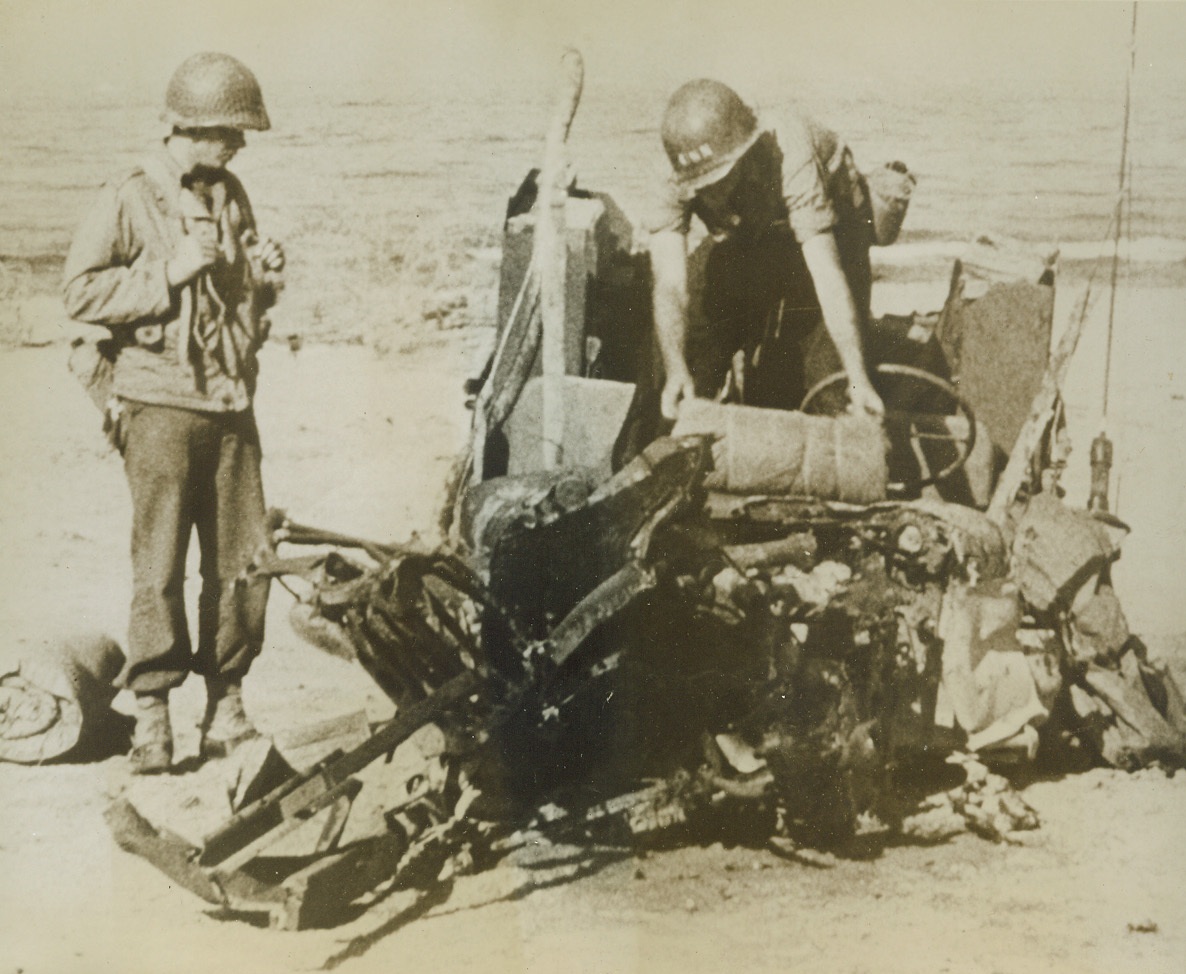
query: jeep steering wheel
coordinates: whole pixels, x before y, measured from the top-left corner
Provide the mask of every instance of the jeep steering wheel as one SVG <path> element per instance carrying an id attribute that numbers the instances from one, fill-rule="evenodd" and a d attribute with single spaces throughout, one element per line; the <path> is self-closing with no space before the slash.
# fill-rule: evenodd
<path id="1" fill-rule="evenodd" d="M 948 442 L 955 445 L 957 456 L 943 468 L 931 474 L 888 484 L 886 489 L 898 493 L 911 492 L 947 479 L 965 465 L 976 443 L 976 420 L 972 409 L 953 384 L 928 371 L 904 364 L 884 363 L 875 367 L 875 375 L 901 377 L 937 390 L 951 403 L 955 411 L 949 414 L 887 410 L 886 418 L 895 424 L 900 423 L 909 426 L 909 437 L 916 456 L 922 454 L 925 461 L 924 445 L 928 442 Z M 838 384 L 847 382 L 847 372 L 841 371 L 827 376 L 809 389 L 799 408 L 803 413 L 809 413 L 823 391 Z M 919 429 L 917 423 L 921 417 L 930 417 L 938 421 L 934 426 L 943 426 L 944 432 L 933 429 Z M 955 416 L 961 417 L 966 425 L 963 431 L 951 430 L 946 421 Z"/>

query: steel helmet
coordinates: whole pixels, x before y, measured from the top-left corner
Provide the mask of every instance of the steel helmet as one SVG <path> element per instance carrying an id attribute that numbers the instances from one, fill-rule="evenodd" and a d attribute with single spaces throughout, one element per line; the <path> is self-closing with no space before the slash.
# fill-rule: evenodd
<path id="1" fill-rule="evenodd" d="M 684 84 L 671 97 L 662 120 L 661 137 L 678 182 L 689 191 L 697 190 L 724 178 L 735 164 L 760 136 L 756 115 L 734 90 L 719 81 L 700 78 Z"/>
<path id="2" fill-rule="evenodd" d="M 257 79 L 245 65 L 229 55 L 213 52 L 204 52 L 189 57 L 174 72 L 166 92 L 164 121 L 180 128 L 209 128 L 222 127 L 239 129 L 268 130 L 270 122 Z"/>

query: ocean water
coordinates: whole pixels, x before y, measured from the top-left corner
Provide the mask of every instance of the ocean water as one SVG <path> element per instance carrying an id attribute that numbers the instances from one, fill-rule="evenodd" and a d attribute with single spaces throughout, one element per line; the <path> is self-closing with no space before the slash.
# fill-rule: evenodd
<path id="1" fill-rule="evenodd" d="M 268 93 L 275 130 L 249 136 L 249 145 L 232 166 L 248 186 L 263 231 L 285 242 L 290 258 L 290 289 L 284 314 L 291 330 L 325 337 L 356 338 L 420 315 L 440 289 L 488 293 L 496 277 L 500 227 L 506 198 L 540 157 L 549 108 L 546 92 L 523 97 L 493 90 L 355 102 L 318 101 L 302 94 Z M 1040 250 L 1059 247 L 1065 269 L 1075 274 L 1111 250 L 1111 217 L 1117 196 L 1124 91 L 1032 90 L 1005 80 L 999 85 L 921 84 L 797 92 L 796 102 L 846 137 L 864 169 L 900 157 L 919 178 L 901 240 L 876 256 L 895 276 L 930 275 L 976 235 L 1013 238 Z M 7 297 L 53 292 L 73 229 L 101 181 L 134 163 L 162 132 L 155 104 L 99 103 L 86 106 L 37 100 L 7 107 L 0 117 L 0 254 Z M 1174 87 L 1136 87 L 1130 133 L 1131 207 L 1123 228 L 1130 268 L 1161 283 L 1186 284 L 1186 104 Z M 619 80 L 610 88 L 589 82 L 571 132 L 570 160 L 581 186 L 612 193 L 628 214 L 637 219 L 665 165 L 656 130 L 666 93 Z M 777 113 L 791 104 L 784 91 L 749 92 L 765 112 Z M 488 315 L 490 303 L 470 301 L 473 319 Z"/>

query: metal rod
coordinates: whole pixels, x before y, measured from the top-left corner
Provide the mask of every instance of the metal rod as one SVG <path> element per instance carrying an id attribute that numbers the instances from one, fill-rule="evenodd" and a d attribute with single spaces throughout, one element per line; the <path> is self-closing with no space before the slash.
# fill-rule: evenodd
<path id="1" fill-rule="evenodd" d="M 1122 141 L 1118 180 L 1118 187 L 1114 220 L 1114 245 L 1112 263 L 1103 394 L 1102 423 L 1106 429 L 1108 415 L 1114 324 L 1114 315 L 1118 276 L 1120 241 L 1123 229 L 1123 211 L 1126 189 L 1131 192 L 1128 182 L 1128 151 L 1131 105 L 1131 92 L 1133 75 L 1135 70 L 1137 3 L 1133 2 L 1129 64 L 1126 80 Z"/>
<path id="2" fill-rule="evenodd" d="M 1113 224 L 1113 245 L 1102 405 L 1101 430 L 1092 443 L 1090 452 L 1091 484 L 1088 502 L 1088 510 L 1106 512 L 1109 508 L 1108 494 L 1113 458 L 1113 445 L 1107 434 L 1114 330 L 1114 317 L 1120 257 L 1120 241 L 1125 232 L 1125 215 L 1128 219 L 1127 232 L 1131 241 L 1131 222 L 1132 164 L 1128 151 L 1131 110 L 1131 91 L 1135 66 L 1137 5 L 1133 2 L 1128 71 L 1126 77 L 1125 104 L 1117 194 Z"/>

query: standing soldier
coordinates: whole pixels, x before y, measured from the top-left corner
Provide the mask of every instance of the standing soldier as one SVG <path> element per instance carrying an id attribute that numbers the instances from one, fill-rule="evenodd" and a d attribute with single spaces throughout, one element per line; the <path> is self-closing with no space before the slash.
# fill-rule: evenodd
<path id="1" fill-rule="evenodd" d="M 685 84 L 672 95 L 662 121 L 662 140 L 674 171 L 650 222 L 656 331 L 666 375 L 661 401 L 664 417 L 674 420 L 680 400 L 693 395 L 712 397 L 726 391 L 751 405 L 794 409 L 817 380 L 842 369 L 847 373 L 850 408 L 878 416 L 885 410 L 867 375 L 861 341 L 868 321 L 871 284 L 869 248 L 873 241 L 870 202 L 848 147 L 832 132 L 800 117 L 776 126 L 761 126 L 754 112 L 729 86 L 704 78 Z M 690 301 L 687 237 L 695 215 L 716 240 L 703 268 L 703 295 Z"/>
<path id="2" fill-rule="evenodd" d="M 108 426 L 124 460 L 133 506 L 132 546 L 133 587 L 125 685 L 136 694 L 137 707 L 131 764 L 137 774 L 159 773 L 170 768 L 173 746 L 167 696 L 192 670 L 206 677 L 207 705 L 201 728 L 203 757 L 220 756 L 257 733 L 242 708 L 241 681 L 262 645 L 268 583 L 238 577 L 266 536 L 259 439 L 252 406 L 258 368 L 256 354 L 267 334 L 266 314 L 279 289 L 285 254 L 277 243 L 258 236 L 246 192 L 226 166 L 245 144 L 244 129 L 266 130 L 271 126 L 256 77 L 241 62 L 225 54 L 201 53 L 184 60 L 168 84 L 164 120 L 173 128 L 158 151 L 105 187 L 76 234 L 65 267 L 64 303 L 71 318 L 109 328 L 117 354 Z M 187 548 L 196 526 L 201 554 L 197 652 L 192 650 L 183 597 Z"/>

